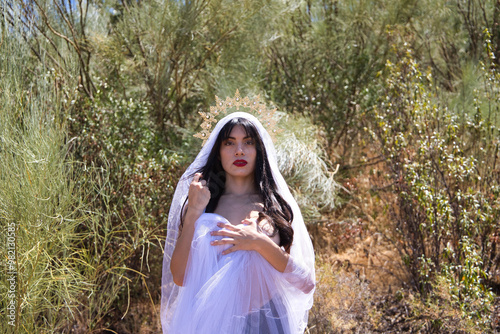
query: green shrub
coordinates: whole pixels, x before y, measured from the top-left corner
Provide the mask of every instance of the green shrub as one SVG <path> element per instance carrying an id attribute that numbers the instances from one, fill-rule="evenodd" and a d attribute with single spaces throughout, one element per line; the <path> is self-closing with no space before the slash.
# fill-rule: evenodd
<path id="1" fill-rule="evenodd" d="M 387 62 L 387 71 L 381 86 L 380 101 L 373 110 L 374 126 L 371 130 L 373 138 L 377 140 L 384 155 L 389 171 L 389 178 L 398 196 L 396 215 L 397 223 L 397 237 L 415 284 L 425 296 L 433 293 L 432 285 L 440 276 L 444 277 L 451 296 L 449 302 L 463 311 L 463 317 L 475 317 L 479 328 L 487 328 L 489 316 L 488 312 L 493 296 L 486 284 L 489 269 L 496 265 L 491 257 L 496 246 L 493 236 L 500 216 L 498 189 L 499 185 L 497 160 L 499 132 L 497 127 L 483 111 L 483 107 L 498 108 L 498 99 L 477 100 L 475 110 L 465 110 L 461 117 L 448 109 L 440 100 L 440 95 L 434 84 L 430 70 L 422 73 L 410 50 L 402 45 L 395 48 L 397 63 Z M 494 81 L 487 79 L 497 69 L 492 65 L 483 76 L 486 96 L 500 88 Z"/>
<path id="2" fill-rule="evenodd" d="M 63 111 L 61 97 L 57 89 L 57 78 L 53 72 L 45 70 L 30 58 L 27 48 L 18 41 L 19 36 L 14 33 L 7 35 L 2 28 L 2 45 L 0 49 L 0 229 L 0 256 L 5 265 L 0 281 L 0 305 L 2 312 L 1 333 L 60 333 L 69 321 L 76 320 L 81 297 L 94 289 L 93 282 L 83 274 L 87 265 L 84 253 L 78 246 L 84 237 L 78 231 L 79 226 L 87 221 L 88 217 L 84 210 L 83 198 L 76 181 L 79 177 L 78 169 L 70 153 L 71 141 L 67 140 L 65 128 L 60 116 Z"/>

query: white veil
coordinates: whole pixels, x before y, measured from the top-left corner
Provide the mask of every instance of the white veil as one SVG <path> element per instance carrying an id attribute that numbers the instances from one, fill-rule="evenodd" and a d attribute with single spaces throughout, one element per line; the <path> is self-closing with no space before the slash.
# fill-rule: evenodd
<path id="1" fill-rule="evenodd" d="M 161 305 L 160 316 L 164 334 L 168 334 L 169 325 L 175 308 L 178 295 L 181 288 L 174 283 L 170 268 L 170 260 L 178 237 L 181 212 L 182 206 L 188 194 L 189 187 L 193 174 L 206 164 L 209 155 L 220 131 L 225 124 L 232 119 L 240 117 L 251 121 L 257 129 L 267 152 L 269 162 L 278 191 L 283 198 L 292 208 L 294 217 L 292 227 L 294 231 L 293 242 L 290 249 L 290 259 L 283 275 L 284 279 L 290 283 L 292 293 L 300 296 L 293 296 L 293 305 L 289 305 L 289 308 L 296 318 L 300 319 L 291 333 L 303 333 L 307 323 L 308 311 L 312 307 L 315 277 L 314 268 L 314 252 L 311 241 L 299 208 L 278 168 L 275 149 L 271 137 L 256 117 L 244 112 L 234 112 L 225 117 L 217 123 L 210 136 L 192 164 L 187 169 L 178 183 L 171 205 L 168 218 L 168 225 L 163 262 L 161 293 Z"/>

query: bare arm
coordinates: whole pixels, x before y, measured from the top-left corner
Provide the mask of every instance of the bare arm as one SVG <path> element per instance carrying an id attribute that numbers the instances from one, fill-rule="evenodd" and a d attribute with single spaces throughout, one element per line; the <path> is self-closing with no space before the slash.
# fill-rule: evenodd
<path id="1" fill-rule="evenodd" d="M 200 212 L 193 209 L 192 211 L 189 207 L 184 217 L 184 222 L 182 230 L 176 244 L 174 251 L 173 251 L 170 265 L 170 269 L 172 273 L 174 283 L 180 286 L 184 285 L 183 284 L 184 276 L 187 263 L 191 246 L 192 239 L 194 234 L 196 220 L 200 217 L 203 211 Z"/>
<path id="2" fill-rule="evenodd" d="M 256 245 L 256 249 L 262 256 L 265 259 L 277 270 L 281 272 L 285 272 L 290 255 L 287 253 L 280 247 L 275 243 L 268 237 L 265 235 L 261 242 Z"/>
<path id="3" fill-rule="evenodd" d="M 170 268 L 173 278 L 174 283 L 180 286 L 183 285 L 184 278 L 192 240 L 195 229 L 195 222 L 202 214 L 210 198 L 210 192 L 204 180 L 201 180 L 201 174 L 197 173 L 194 177 L 189 190 L 189 201 L 187 210 L 184 216 L 183 225 L 180 235 L 177 240 L 171 259 Z"/>

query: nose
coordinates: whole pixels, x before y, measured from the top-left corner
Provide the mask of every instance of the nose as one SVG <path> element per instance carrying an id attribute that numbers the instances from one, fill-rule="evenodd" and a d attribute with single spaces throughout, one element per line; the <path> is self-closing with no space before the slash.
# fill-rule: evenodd
<path id="1" fill-rule="evenodd" d="M 241 143 L 237 145 L 235 153 L 236 156 L 242 156 L 244 155 L 243 146 Z"/>

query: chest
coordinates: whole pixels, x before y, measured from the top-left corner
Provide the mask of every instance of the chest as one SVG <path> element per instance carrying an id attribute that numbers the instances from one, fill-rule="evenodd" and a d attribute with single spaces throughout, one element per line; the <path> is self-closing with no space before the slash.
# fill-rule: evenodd
<path id="1" fill-rule="evenodd" d="M 258 219 L 260 213 L 263 209 L 263 204 L 258 202 L 254 202 L 246 200 L 236 199 L 238 198 L 233 199 L 226 197 L 222 197 L 219 202 L 215 211 L 214 212 L 226 218 L 231 224 L 236 225 L 240 224 L 242 220 L 247 219 Z"/>
<path id="2" fill-rule="evenodd" d="M 220 200 L 214 213 L 218 214 L 226 218 L 231 224 L 236 225 L 241 224 L 241 221 L 247 219 L 258 221 L 259 218 L 259 212 L 262 212 L 264 208 L 263 203 L 257 200 L 255 201 L 250 201 L 247 199 L 232 198 L 229 196 L 223 197 Z M 274 233 L 274 229 L 270 223 L 266 219 L 258 222 L 258 226 L 259 231 L 269 236 L 278 246 L 280 242 L 279 233 Z"/>

